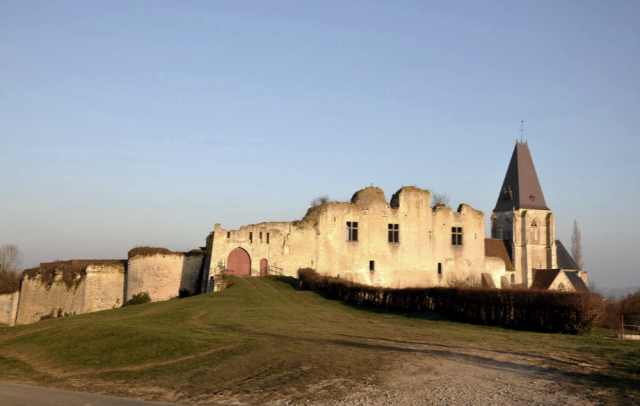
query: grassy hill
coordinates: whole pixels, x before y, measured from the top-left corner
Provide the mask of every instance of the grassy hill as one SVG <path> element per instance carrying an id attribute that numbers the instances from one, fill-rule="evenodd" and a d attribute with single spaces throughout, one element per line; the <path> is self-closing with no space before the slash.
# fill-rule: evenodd
<path id="1" fill-rule="evenodd" d="M 399 358 L 409 356 L 417 344 L 445 353 L 477 352 L 526 355 L 543 368 L 561 370 L 572 376 L 579 387 L 614 391 L 606 395 L 621 401 L 640 398 L 640 344 L 585 336 L 552 335 L 457 323 L 429 314 L 398 314 L 354 307 L 328 300 L 313 292 L 297 291 L 284 282 L 263 278 L 235 278 L 235 284 L 226 291 L 183 299 L 128 307 L 59 319 L 53 319 L 26 326 L 0 327 L 0 380 L 99 393 L 174 402 L 195 403 L 233 397 L 257 404 L 281 396 L 316 399 L 339 395 L 354 385 L 364 382 L 381 382 Z"/>

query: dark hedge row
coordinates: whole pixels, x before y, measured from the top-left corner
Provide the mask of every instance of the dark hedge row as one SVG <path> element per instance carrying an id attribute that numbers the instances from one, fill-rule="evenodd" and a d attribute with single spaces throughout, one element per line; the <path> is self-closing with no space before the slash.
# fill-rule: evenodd
<path id="1" fill-rule="evenodd" d="M 435 311 L 453 319 L 465 322 L 499 325 L 516 329 L 545 332 L 576 334 L 590 333 L 601 311 L 602 305 L 602 297 L 594 293 L 565 292 L 530 290 L 510 290 L 471 288 L 445 288 L 441 287 L 396 289 L 376 287 L 355 283 L 338 278 L 321 276 L 312 269 L 299 269 L 300 288 L 325 291 L 331 299 L 339 300 L 357 305 L 384 308 L 392 311 L 407 312 Z"/>

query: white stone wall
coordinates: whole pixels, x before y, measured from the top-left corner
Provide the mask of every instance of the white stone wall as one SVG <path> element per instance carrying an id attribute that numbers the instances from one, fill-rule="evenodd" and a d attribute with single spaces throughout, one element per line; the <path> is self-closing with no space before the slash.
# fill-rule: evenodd
<path id="1" fill-rule="evenodd" d="M 85 285 L 85 304 L 84 313 L 92 312 L 114 308 L 122 306 L 124 299 L 125 271 L 124 263 L 120 265 L 89 265 L 86 270 Z"/>
<path id="2" fill-rule="evenodd" d="M 129 258 L 128 264 L 125 302 L 130 299 L 136 294 L 143 292 L 148 292 L 153 302 L 178 298 L 180 289 L 187 289 L 192 294 L 197 292 L 197 281 L 203 259 L 204 253 L 177 253 L 168 254 L 140 255 Z"/>
<path id="3" fill-rule="evenodd" d="M 0 324 L 3 324 L 11 326 L 15 324 L 20 294 L 19 292 L 15 292 L 10 294 L 0 294 Z"/>
<path id="4" fill-rule="evenodd" d="M 273 222 L 244 226 L 237 230 L 227 230 L 216 224 L 213 242 L 210 267 L 213 271 L 219 261 L 224 262 L 233 249 L 241 247 L 250 254 L 252 275 L 259 275 L 260 259 L 267 259 L 269 264 L 282 269 L 285 275 L 296 276 L 299 268 L 310 267 L 322 274 L 332 275 L 367 284 L 392 287 L 433 286 L 442 282 L 437 273 L 437 266 L 440 262 L 448 275 L 465 275 L 484 272 L 484 214 L 464 204 L 456 213 L 446 206 L 431 210 L 431 196 L 429 192 L 415 187 L 404 187 L 396 193 L 389 204 L 382 191 L 372 187 L 357 192 L 350 203 L 337 202 L 311 208 L 302 221 L 288 222 Z M 451 246 L 451 230 L 453 226 L 463 228 L 464 240 L 462 246 Z M 347 222 L 358 222 L 358 241 L 346 241 Z M 388 241 L 388 224 L 399 224 L 399 243 Z M 374 261 L 374 270 L 370 271 L 370 261 Z M 269 244 L 265 239 L 269 232 Z"/>
<path id="5" fill-rule="evenodd" d="M 86 284 L 84 280 L 78 285 L 68 288 L 62 280 L 61 275 L 57 275 L 54 282 L 49 288 L 42 283 L 40 276 L 33 278 L 25 278 L 22 283 L 16 321 L 16 325 L 30 324 L 39 321 L 41 317 L 51 314 L 52 310 L 61 310 L 65 313 L 74 314 L 80 314 L 84 313 L 85 303 L 85 290 Z"/>

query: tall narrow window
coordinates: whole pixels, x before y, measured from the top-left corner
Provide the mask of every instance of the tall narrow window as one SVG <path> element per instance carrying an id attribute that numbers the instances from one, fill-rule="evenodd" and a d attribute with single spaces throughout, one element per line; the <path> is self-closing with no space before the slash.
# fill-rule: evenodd
<path id="1" fill-rule="evenodd" d="M 388 242 L 395 243 L 399 243 L 399 224 L 388 224 Z"/>
<path id="2" fill-rule="evenodd" d="M 263 241 L 263 233 L 261 232 L 259 234 L 259 238 L 261 244 Z"/>
<path id="3" fill-rule="evenodd" d="M 441 276 L 442 274 L 442 263 L 438 263 L 438 275 Z"/>
<path id="4" fill-rule="evenodd" d="M 347 241 L 358 241 L 358 222 L 347 222 L 347 233 L 346 237 Z"/>
<path id="5" fill-rule="evenodd" d="M 515 282 L 515 274 L 512 273 L 511 275 L 511 279 L 510 277 L 511 282 L 509 283 L 514 284 Z"/>
<path id="6" fill-rule="evenodd" d="M 266 241 L 268 245 L 270 242 L 270 234 L 268 231 L 266 235 Z"/>
<path id="7" fill-rule="evenodd" d="M 253 241 L 253 233 L 251 232 L 249 234 L 249 238 L 251 244 Z"/>
<path id="8" fill-rule="evenodd" d="M 227 233 L 227 239 L 230 239 L 230 236 L 231 234 L 229 230 Z"/>
<path id="9" fill-rule="evenodd" d="M 369 269 L 370 271 L 374 271 L 375 269 L 375 261 L 370 261 L 369 264 Z"/>
<path id="10" fill-rule="evenodd" d="M 452 245 L 462 245 L 462 227 L 452 227 Z"/>

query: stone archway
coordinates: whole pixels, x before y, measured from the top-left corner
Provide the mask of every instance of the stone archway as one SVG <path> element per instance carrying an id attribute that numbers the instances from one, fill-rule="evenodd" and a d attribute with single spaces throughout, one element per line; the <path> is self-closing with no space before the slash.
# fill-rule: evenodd
<path id="1" fill-rule="evenodd" d="M 241 248 L 235 248 L 229 255 L 227 261 L 227 274 L 230 276 L 251 276 L 251 260 L 248 252 Z"/>

